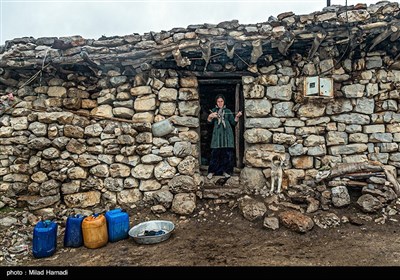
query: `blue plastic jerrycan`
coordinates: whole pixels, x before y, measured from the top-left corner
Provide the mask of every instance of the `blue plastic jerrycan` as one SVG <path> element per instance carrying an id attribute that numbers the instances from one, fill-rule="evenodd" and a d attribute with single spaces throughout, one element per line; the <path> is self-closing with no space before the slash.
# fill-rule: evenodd
<path id="1" fill-rule="evenodd" d="M 33 246 L 32 248 L 33 256 L 37 258 L 49 257 L 49 256 L 53 255 L 56 250 L 57 244 L 57 232 L 58 226 L 56 223 L 49 220 L 43 220 L 45 221 L 40 221 L 35 225 L 33 233 Z"/>
<path id="2" fill-rule="evenodd" d="M 79 247 L 83 245 L 83 243 L 82 222 L 85 216 L 84 216 L 80 214 L 76 214 L 78 215 L 74 215 L 67 218 L 64 239 L 64 247 Z"/>
<path id="3" fill-rule="evenodd" d="M 105 215 L 107 223 L 108 234 L 109 240 L 110 242 L 114 242 L 123 239 L 128 238 L 129 224 L 129 216 L 126 212 L 119 208 L 116 209 L 107 211 Z"/>

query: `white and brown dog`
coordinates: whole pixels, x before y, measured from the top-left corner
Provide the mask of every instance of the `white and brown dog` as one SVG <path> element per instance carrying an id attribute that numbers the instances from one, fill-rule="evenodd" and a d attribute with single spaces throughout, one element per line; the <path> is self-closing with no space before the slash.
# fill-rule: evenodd
<path id="1" fill-rule="evenodd" d="M 281 156 L 277 155 L 274 155 L 271 160 L 271 186 L 270 193 L 273 193 L 275 189 L 275 183 L 277 180 L 277 193 L 280 193 L 282 189 L 283 170 L 284 160 Z"/>

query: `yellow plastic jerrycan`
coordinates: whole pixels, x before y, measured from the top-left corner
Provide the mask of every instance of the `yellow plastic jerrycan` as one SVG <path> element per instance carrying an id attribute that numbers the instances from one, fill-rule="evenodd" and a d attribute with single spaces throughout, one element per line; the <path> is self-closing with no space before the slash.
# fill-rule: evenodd
<path id="1" fill-rule="evenodd" d="M 87 217 L 83 220 L 82 225 L 82 232 L 83 236 L 84 246 L 92 249 L 99 248 L 106 245 L 108 241 L 108 236 L 106 220 L 105 216 L 102 214 L 94 214 Z"/>

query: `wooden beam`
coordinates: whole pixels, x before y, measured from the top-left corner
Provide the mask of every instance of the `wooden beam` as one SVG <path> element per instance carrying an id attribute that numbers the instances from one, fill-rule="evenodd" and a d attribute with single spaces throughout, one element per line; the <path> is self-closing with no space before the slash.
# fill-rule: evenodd
<path id="1" fill-rule="evenodd" d="M 293 44 L 295 36 L 293 33 L 286 31 L 281 37 L 279 42 L 278 45 L 278 50 L 281 54 L 285 56 L 287 55 L 287 51 L 292 44 Z"/>
<path id="2" fill-rule="evenodd" d="M 320 45 L 325 38 L 326 38 L 327 34 L 323 29 L 322 29 L 315 33 L 315 35 L 314 40 L 312 44 L 312 46 L 309 52 L 308 56 L 308 60 L 312 59 L 314 55 L 317 51 Z"/>
<path id="3" fill-rule="evenodd" d="M 373 39 L 372 44 L 368 49 L 368 51 L 372 51 L 375 46 L 376 46 L 390 36 L 395 32 L 398 31 L 398 28 L 394 26 L 389 26 L 385 31 L 381 33 L 376 37 Z"/>
<path id="4" fill-rule="evenodd" d="M 93 61 L 97 60 L 111 62 L 118 62 L 121 60 L 130 59 L 135 60 L 144 59 L 147 61 L 153 60 L 161 55 L 163 57 L 170 53 L 174 50 L 178 49 L 183 50 L 189 48 L 199 48 L 200 40 L 195 40 L 193 41 L 189 41 L 178 44 L 172 44 L 164 46 L 157 47 L 152 49 L 142 50 L 134 50 L 128 53 L 106 54 L 89 54 L 87 58 Z M 84 60 L 80 54 L 67 57 L 58 57 L 53 59 L 51 63 L 58 64 L 75 64 L 84 61 Z"/>
<path id="5" fill-rule="evenodd" d="M 382 164 L 378 162 L 374 161 L 368 161 L 370 162 L 353 163 L 349 163 L 337 164 L 339 165 L 333 167 L 330 174 L 328 177 L 329 179 L 337 177 L 351 173 L 362 172 L 379 172 L 383 171 Z"/>
<path id="6" fill-rule="evenodd" d="M 241 79 L 198 79 L 198 83 L 203 85 L 218 84 L 236 84 L 241 83 Z"/>
<path id="7" fill-rule="evenodd" d="M 206 72 L 192 71 L 188 71 L 184 70 L 186 71 L 176 71 L 182 75 L 180 76 L 188 76 L 193 75 L 199 78 L 221 78 L 225 79 L 234 78 L 242 78 L 242 76 L 253 76 L 255 77 L 259 75 L 249 72 L 238 71 L 232 72 Z"/>

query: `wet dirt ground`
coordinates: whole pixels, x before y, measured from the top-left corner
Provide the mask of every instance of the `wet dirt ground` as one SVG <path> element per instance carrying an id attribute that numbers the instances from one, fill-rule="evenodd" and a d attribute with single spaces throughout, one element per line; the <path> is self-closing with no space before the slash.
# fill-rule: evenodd
<path id="1" fill-rule="evenodd" d="M 156 266 L 165 266 L 169 267 L 186 266 L 194 267 L 227 266 L 235 267 L 242 266 L 278 267 L 297 266 L 400 266 L 400 234 L 399 222 L 388 221 L 384 224 L 378 224 L 373 221 L 364 221 L 364 225 L 359 226 L 347 223 L 334 228 L 322 229 L 315 225 L 311 231 L 301 234 L 289 230 L 282 226 L 278 230 L 274 231 L 263 228 L 261 220 L 251 222 L 245 219 L 239 212 L 238 208 L 230 209 L 227 204 L 216 205 L 211 202 L 206 205 L 199 205 L 195 212 L 189 217 L 185 218 L 171 213 L 165 213 L 157 216 L 145 209 L 132 213 L 130 220 L 131 226 L 147 220 L 162 219 L 173 221 L 175 225 L 175 229 L 169 239 L 161 243 L 149 245 L 138 244 L 131 238 L 108 244 L 102 248 L 94 249 L 89 249 L 83 246 L 78 248 L 63 248 L 63 235 L 59 234 L 57 250 L 53 256 L 41 259 L 35 259 L 30 252 L 29 257 L 17 266 L 39 267 L 44 266 L 68 267 L 109 266 L 137 267 Z M 340 217 L 347 213 L 348 209 L 341 209 L 335 213 Z M 199 216 L 198 211 L 204 208 L 204 214 Z"/>

